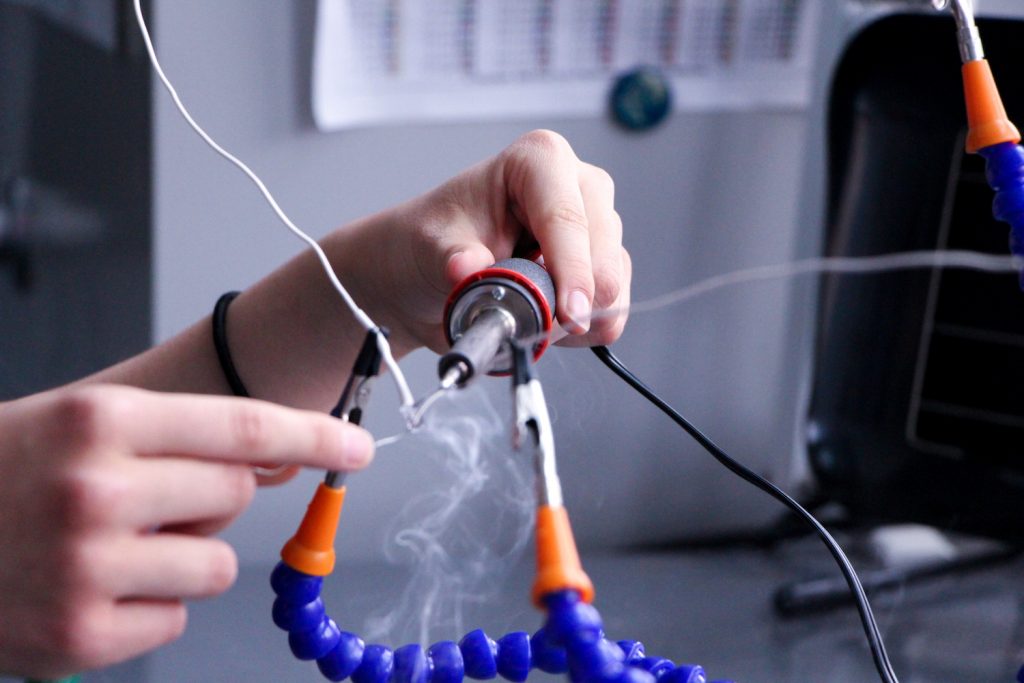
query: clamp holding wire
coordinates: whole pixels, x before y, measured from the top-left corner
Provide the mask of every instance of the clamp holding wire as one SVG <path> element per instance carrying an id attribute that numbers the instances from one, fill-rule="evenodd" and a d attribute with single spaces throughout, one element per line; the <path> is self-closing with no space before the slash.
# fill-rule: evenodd
<path id="1" fill-rule="evenodd" d="M 536 532 L 537 573 L 532 592 L 532 600 L 537 607 L 544 608 L 546 596 L 558 593 L 575 592 L 584 603 L 592 602 L 594 595 L 593 584 L 582 568 L 563 497 L 556 465 L 553 432 L 541 384 L 534 374 L 530 350 L 522 344 L 512 341 L 510 345 L 513 362 L 512 380 L 515 412 L 514 444 L 519 451 L 532 450 L 537 482 L 537 509 Z"/>
<path id="2" fill-rule="evenodd" d="M 932 0 L 933 7 L 940 10 L 950 8 L 956 22 L 958 43 L 963 66 L 962 71 L 968 126 L 966 149 L 968 153 L 981 155 L 986 160 L 986 176 L 989 184 L 996 194 L 993 209 L 994 217 L 1011 225 L 1010 250 L 1017 259 L 1024 259 L 1024 148 L 1020 147 L 1021 134 L 1009 119 L 984 52 L 979 33 L 975 24 L 972 0 Z M 1024 270 L 1020 276 L 1020 285 L 1024 290 Z"/>
<path id="3" fill-rule="evenodd" d="M 375 328 L 367 333 L 362 347 L 354 364 L 352 372 L 345 385 L 336 406 L 330 411 L 331 416 L 359 426 L 365 408 L 369 401 L 373 383 L 379 373 L 383 358 L 378 341 L 378 335 L 388 338 L 388 331 L 383 328 Z M 343 485 L 346 473 L 337 471 L 328 471 L 325 478 L 325 485 L 338 489 Z"/>
<path id="4" fill-rule="evenodd" d="M 295 535 L 286 543 L 281 552 L 282 561 L 293 569 L 309 576 L 322 577 L 329 575 L 333 570 L 335 562 L 334 543 L 346 492 L 344 471 L 327 471 L 324 482 L 319 486 Z M 337 404 L 330 414 L 340 419 L 358 425 L 368 402 L 373 380 L 379 373 L 382 358 L 378 336 L 388 334 L 384 329 L 376 328 L 367 332 L 363 345 Z"/>
<path id="5" fill-rule="evenodd" d="M 535 375 L 529 351 L 523 345 L 512 342 L 512 353 L 514 368 L 512 378 L 515 414 L 514 418 L 513 441 L 516 450 L 532 449 L 534 453 L 538 505 L 564 507 L 561 486 L 556 467 L 553 431 L 542 387 Z"/>

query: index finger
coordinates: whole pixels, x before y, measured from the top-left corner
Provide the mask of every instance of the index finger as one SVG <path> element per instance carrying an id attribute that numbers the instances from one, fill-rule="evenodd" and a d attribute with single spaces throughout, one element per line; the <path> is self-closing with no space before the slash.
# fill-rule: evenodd
<path id="1" fill-rule="evenodd" d="M 556 308 L 560 322 L 569 332 L 582 333 L 587 331 L 594 297 L 594 280 L 591 256 L 590 230 L 579 178 L 580 162 L 565 139 L 550 131 L 535 131 L 524 136 L 507 151 L 508 190 L 525 218 L 544 255 L 545 265 L 551 273 L 556 287 Z"/>
<path id="2" fill-rule="evenodd" d="M 349 470 L 364 467 L 372 457 L 374 447 L 372 438 L 365 430 L 325 414 L 290 408 L 252 399 L 186 394 L 164 394 L 134 389 L 123 388 L 117 400 L 108 403 L 108 426 L 121 442 L 135 452 L 145 454 L 178 454 L 234 462 L 282 465 L 299 465 L 336 470 Z"/>

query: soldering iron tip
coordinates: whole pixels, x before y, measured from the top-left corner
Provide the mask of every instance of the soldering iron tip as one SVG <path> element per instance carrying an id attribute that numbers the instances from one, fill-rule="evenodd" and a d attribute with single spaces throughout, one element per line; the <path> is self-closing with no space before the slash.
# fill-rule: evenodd
<path id="1" fill-rule="evenodd" d="M 447 370 L 441 379 L 439 388 L 443 391 L 447 390 L 461 383 L 466 373 L 466 366 L 462 363 L 457 363 Z"/>

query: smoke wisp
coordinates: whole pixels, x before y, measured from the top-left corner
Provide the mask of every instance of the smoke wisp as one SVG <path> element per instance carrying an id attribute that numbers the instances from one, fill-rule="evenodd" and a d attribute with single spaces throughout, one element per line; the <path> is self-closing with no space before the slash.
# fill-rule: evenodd
<path id="1" fill-rule="evenodd" d="M 458 639 L 466 632 L 462 614 L 467 604 L 484 602 L 497 593 L 509 568 L 515 565 L 532 535 L 535 506 L 531 455 L 513 450 L 506 421 L 501 419 L 483 389 L 472 387 L 450 393 L 431 408 L 422 427 L 407 438 L 423 445 L 420 454 L 435 463 L 442 483 L 410 500 L 398 515 L 385 549 L 388 560 L 410 567 L 413 576 L 393 605 L 367 619 L 366 638 L 375 642 L 395 643 L 416 642 L 426 645 L 438 639 Z"/>

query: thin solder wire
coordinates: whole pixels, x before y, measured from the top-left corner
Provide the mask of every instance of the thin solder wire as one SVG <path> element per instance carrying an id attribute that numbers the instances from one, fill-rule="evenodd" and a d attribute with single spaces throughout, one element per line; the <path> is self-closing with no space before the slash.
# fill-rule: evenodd
<path id="1" fill-rule="evenodd" d="M 173 101 L 179 112 L 188 124 L 213 150 L 240 170 L 255 184 L 277 217 L 293 234 L 312 248 L 334 288 L 340 295 L 359 323 L 368 331 L 379 328 L 371 318 L 359 307 L 338 278 L 325 253 L 317 242 L 294 224 L 278 203 L 260 177 L 247 165 L 216 142 L 193 118 L 183 103 L 173 85 L 164 72 L 155 51 L 141 8 L 141 0 L 134 0 L 134 11 L 152 67 Z M 383 334 L 377 334 L 376 339 L 385 364 L 391 371 L 404 408 L 411 409 L 413 397 L 405 378 L 392 354 L 389 343 Z"/>
<path id="2" fill-rule="evenodd" d="M 671 292 L 630 305 L 628 309 L 612 309 L 595 313 L 591 319 L 617 316 L 625 310 L 632 313 L 653 311 L 683 302 L 733 285 L 788 278 L 808 274 L 869 274 L 903 270 L 930 268 L 955 268 L 994 273 L 1008 273 L 1021 271 L 1022 263 L 1018 258 L 967 250 L 921 250 L 860 257 L 815 257 L 782 263 L 749 267 L 711 276 Z"/>
<path id="3" fill-rule="evenodd" d="M 1015 256 L 990 254 L 971 250 L 919 250 L 858 257 L 814 257 L 774 264 L 768 264 L 733 270 L 710 276 L 653 298 L 634 302 L 626 306 L 595 310 L 584 322 L 617 317 L 623 313 L 648 313 L 679 304 L 737 285 L 789 279 L 804 275 L 838 274 L 855 275 L 869 275 L 903 270 L 926 269 L 964 269 L 996 274 L 1021 272 L 1024 262 Z M 522 341 L 527 345 L 543 342 L 547 337 L 546 333 Z"/>

